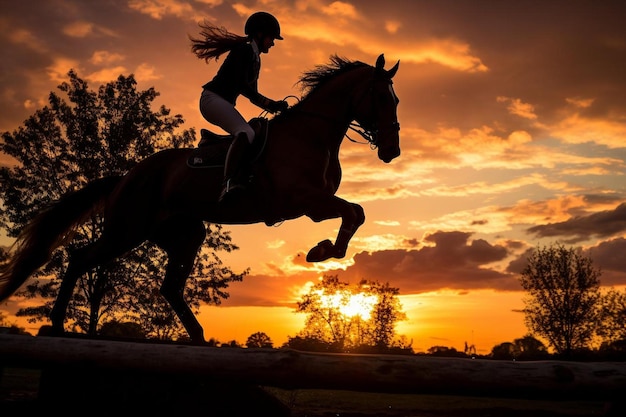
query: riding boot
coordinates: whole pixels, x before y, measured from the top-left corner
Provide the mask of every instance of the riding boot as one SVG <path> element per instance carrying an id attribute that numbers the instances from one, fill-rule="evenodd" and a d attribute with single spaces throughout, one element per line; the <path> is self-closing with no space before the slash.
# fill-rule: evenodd
<path id="1" fill-rule="evenodd" d="M 224 170 L 224 179 L 222 191 L 219 199 L 220 203 L 229 194 L 236 190 L 241 191 L 245 190 L 247 181 L 245 177 L 244 160 L 250 145 L 247 135 L 242 132 L 237 135 L 233 140 L 228 151 L 226 158 Z"/>

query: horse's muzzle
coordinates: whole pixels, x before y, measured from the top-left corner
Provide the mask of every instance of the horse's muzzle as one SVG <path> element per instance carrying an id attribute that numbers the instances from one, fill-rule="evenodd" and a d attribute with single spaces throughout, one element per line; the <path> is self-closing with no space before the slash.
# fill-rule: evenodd
<path id="1" fill-rule="evenodd" d="M 379 159 L 386 163 L 390 162 L 397 157 L 400 156 L 401 152 L 399 146 L 390 146 L 392 147 L 379 148 L 378 151 L 378 155 Z"/>

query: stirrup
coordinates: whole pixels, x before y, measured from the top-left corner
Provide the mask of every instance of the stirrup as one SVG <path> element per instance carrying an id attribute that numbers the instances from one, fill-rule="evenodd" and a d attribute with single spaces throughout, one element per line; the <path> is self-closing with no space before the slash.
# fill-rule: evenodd
<path id="1" fill-rule="evenodd" d="M 219 198 L 218 201 L 221 202 L 230 194 L 231 196 L 233 192 L 238 190 L 243 192 L 246 188 L 245 184 L 244 184 L 240 182 L 233 181 L 232 177 L 226 181 L 223 187 Z"/>

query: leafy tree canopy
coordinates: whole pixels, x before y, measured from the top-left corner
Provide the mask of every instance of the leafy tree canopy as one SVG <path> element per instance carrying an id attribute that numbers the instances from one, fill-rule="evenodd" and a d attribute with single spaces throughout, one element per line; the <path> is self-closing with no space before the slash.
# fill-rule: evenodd
<path id="1" fill-rule="evenodd" d="M 139 91 L 133 75 L 119 77 L 93 91 L 73 70 L 68 73 L 68 81 L 58 86 L 59 92 L 51 92 L 46 106 L 38 110 L 15 131 L 2 133 L 0 151 L 14 158 L 14 165 L 0 167 L 0 225 L 9 237 L 16 237 L 32 217 L 50 203 L 98 178 L 114 175 L 123 175 L 139 161 L 163 148 L 190 146 L 195 140 L 195 130 L 180 130 L 184 120 L 181 115 L 172 115 L 165 105 L 154 111 L 151 104 L 159 94 L 152 88 Z M 151 244 L 145 244 L 106 268 L 99 268 L 85 275 L 78 284 L 68 311 L 68 317 L 72 330 L 96 335 L 98 323 L 104 318 L 139 322 L 148 337 L 171 338 L 182 336 L 182 327 L 167 304 L 160 296 L 158 290 L 166 261 L 164 253 Z M 215 251 L 236 251 L 229 234 L 218 225 L 209 225 L 206 239 L 186 289 L 186 297 L 196 312 L 201 302 L 219 304 L 228 294 L 227 289 L 230 282 L 240 281 L 247 272 L 236 274 L 222 264 Z M 70 251 L 97 239 L 102 231 L 102 218 L 94 217 L 77 230 L 68 245 L 56 251 L 49 262 L 38 271 L 20 294 L 26 297 L 42 299 L 44 303 L 21 309 L 18 313 L 33 322 L 45 320 L 49 313 Z"/>

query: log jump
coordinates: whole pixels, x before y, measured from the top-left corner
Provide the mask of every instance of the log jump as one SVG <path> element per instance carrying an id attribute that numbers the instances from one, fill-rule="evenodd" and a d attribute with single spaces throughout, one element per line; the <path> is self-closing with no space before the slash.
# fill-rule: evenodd
<path id="1" fill-rule="evenodd" d="M 506 361 L 482 359 L 446 358 L 406 355 L 340 354 L 313 353 L 284 349 L 255 349 L 203 347 L 199 346 L 69 338 L 0 335 L 0 367 L 87 369 L 91 371 L 114 370 L 184 376 L 219 381 L 235 381 L 245 384 L 271 386 L 288 389 L 334 389 L 388 393 L 439 394 L 542 399 L 574 398 L 589 400 L 621 397 L 626 387 L 626 362 Z"/>

